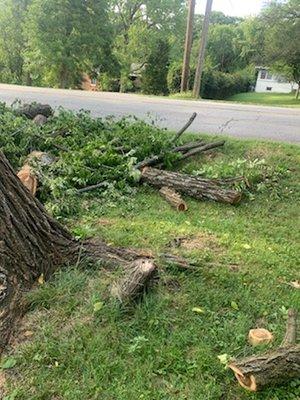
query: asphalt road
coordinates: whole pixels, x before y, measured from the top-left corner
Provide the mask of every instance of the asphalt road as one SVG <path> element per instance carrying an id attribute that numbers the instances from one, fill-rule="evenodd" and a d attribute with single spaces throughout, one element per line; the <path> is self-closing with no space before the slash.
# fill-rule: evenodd
<path id="1" fill-rule="evenodd" d="M 178 100 L 164 98 L 150 97 L 131 94 L 108 93 L 102 92 L 89 92 L 69 90 L 40 88 L 0 84 L 0 100 L 9 104 L 17 98 L 27 102 L 35 101 L 49 104 L 54 107 L 62 106 L 68 109 L 76 110 L 83 109 L 90 110 L 93 116 L 97 116 L 116 115 L 114 116 L 133 115 L 150 121 L 154 120 L 158 125 L 174 130 L 180 129 L 186 122 L 193 112 L 197 112 L 198 116 L 188 131 L 215 134 L 224 134 L 240 138 L 256 138 L 281 141 L 292 143 L 300 143 L 300 109 L 237 104 L 223 102 Z"/>

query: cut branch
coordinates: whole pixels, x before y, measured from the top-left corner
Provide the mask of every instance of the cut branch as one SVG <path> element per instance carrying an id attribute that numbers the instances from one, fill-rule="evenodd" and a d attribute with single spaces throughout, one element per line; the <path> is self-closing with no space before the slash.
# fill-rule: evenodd
<path id="1" fill-rule="evenodd" d="M 225 143 L 225 141 L 218 141 L 220 142 L 210 143 L 209 143 L 205 145 L 200 145 L 200 146 L 193 149 L 192 149 L 184 154 L 182 156 L 179 160 L 179 161 L 184 160 L 190 157 L 195 155 L 212 149 L 215 148 L 223 146 Z"/>
<path id="2" fill-rule="evenodd" d="M 297 310 L 293 309 L 289 309 L 288 312 L 288 317 L 286 327 L 286 331 L 285 336 L 282 342 L 280 347 L 286 347 L 292 345 L 296 343 L 297 335 Z"/>
<path id="3" fill-rule="evenodd" d="M 172 140 L 172 143 L 175 143 L 180 137 L 189 127 L 193 122 L 195 119 L 198 113 L 194 112 L 188 121 L 176 134 Z"/>
<path id="4" fill-rule="evenodd" d="M 224 145 L 225 141 L 220 141 L 211 143 L 203 144 L 203 140 L 194 142 L 179 146 L 176 147 L 170 150 L 170 153 L 181 153 L 181 157 L 179 157 L 177 161 L 180 161 L 197 154 L 205 152 L 214 148 L 220 147 Z M 143 169 L 143 168 L 157 165 L 163 162 L 165 156 L 165 152 L 161 154 L 157 155 L 148 158 L 136 164 L 136 169 Z"/>
<path id="5" fill-rule="evenodd" d="M 142 170 L 142 180 L 156 187 L 162 188 L 160 187 L 166 186 L 172 188 L 180 193 L 186 194 L 197 199 L 208 199 L 224 203 L 235 204 L 239 203 L 241 199 L 241 193 L 235 190 L 223 188 L 221 180 L 205 179 L 175 172 L 170 172 L 148 167 L 147 167 Z"/>

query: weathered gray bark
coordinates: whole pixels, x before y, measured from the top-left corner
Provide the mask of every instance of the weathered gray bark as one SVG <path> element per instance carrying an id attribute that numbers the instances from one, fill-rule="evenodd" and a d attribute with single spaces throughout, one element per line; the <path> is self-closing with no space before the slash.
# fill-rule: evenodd
<path id="1" fill-rule="evenodd" d="M 0 153 L 0 282 L 0 352 L 6 343 L 13 327 L 13 321 L 22 314 L 24 310 L 22 304 L 22 292 L 29 289 L 32 283 L 43 273 L 47 278 L 59 265 L 71 260 L 76 252 L 78 245 L 68 232 L 56 221 L 48 215 L 42 205 L 35 200 L 17 177 L 2 153 Z"/>
<path id="2" fill-rule="evenodd" d="M 225 203 L 236 204 L 241 200 L 241 193 L 235 190 L 227 189 L 221 186 L 225 184 L 222 180 L 206 179 L 192 176 L 180 173 L 161 170 L 149 167 L 147 167 L 142 170 L 142 180 L 156 187 L 162 188 L 160 187 L 166 186 L 172 188 L 180 193 L 183 193 L 198 199 L 208 199 Z"/>

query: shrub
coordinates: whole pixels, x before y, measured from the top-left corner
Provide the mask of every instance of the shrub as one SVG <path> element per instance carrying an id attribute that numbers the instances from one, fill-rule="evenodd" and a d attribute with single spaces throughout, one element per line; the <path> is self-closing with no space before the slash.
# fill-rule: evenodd
<path id="1" fill-rule="evenodd" d="M 213 99 L 224 99 L 234 94 L 242 92 L 247 92 L 253 84 L 254 75 L 248 70 L 232 73 L 226 73 L 209 68 L 205 68 L 202 79 L 201 96 L 202 98 Z M 175 63 L 169 68 L 168 79 L 168 88 L 171 93 L 175 93 L 180 91 L 181 78 L 182 68 L 181 63 Z M 192 90 L 194 81 L 195 72 L 195 68 L 191 67 L 189 86 L 189 90 Z"/>

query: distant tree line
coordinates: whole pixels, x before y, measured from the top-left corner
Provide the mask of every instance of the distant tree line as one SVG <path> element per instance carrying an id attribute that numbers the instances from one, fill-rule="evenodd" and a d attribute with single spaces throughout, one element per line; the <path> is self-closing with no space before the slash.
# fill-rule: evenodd
<path id="1" fill-rule="evenodd" d="M 152 94 L 166 94 L 180 91 L 180 84 L 187 9 L 185 0 L 0 0 L 0 78 L 1 82 L 67 88 L 79 88 L 84 73 L 97 80 L 101 90 L 126 91 L 139 91 Z M 255 65 L 267 65 L 291 80 L 300 82 L 300 0 L 291 0 L 283 1 L 275 0 L 263 9 L 259 16 L 245 19 L 225 16 L 222 12 L 212 12 L 203 80 L 202 96 L 206 98 L 223 98 L 237 92 L 248 91 L 255 81 Z M 189 86 L 192 87 L 203 17 L 197 14 L 194 26 L 194 35 L 191 63 L 191 73 Z"/>

